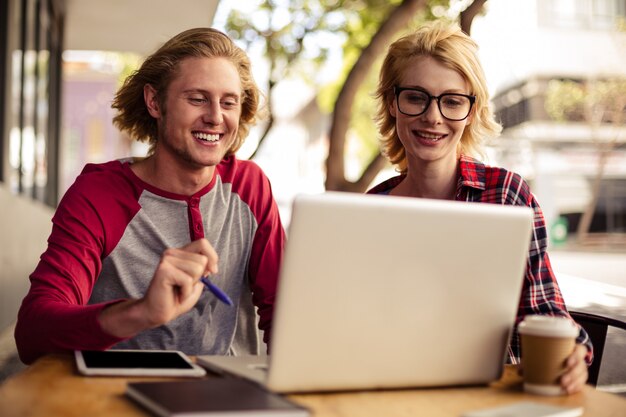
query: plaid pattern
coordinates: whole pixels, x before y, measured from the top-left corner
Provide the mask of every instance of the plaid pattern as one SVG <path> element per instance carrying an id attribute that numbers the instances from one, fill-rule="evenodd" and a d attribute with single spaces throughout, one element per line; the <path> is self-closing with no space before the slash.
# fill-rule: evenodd
<path id="1" fill-rule="evenodd" d="M 487 166 L 472 158 L 462 155 L 459 162 L 459 177 L 457 185 L 456 201 L 462 201 L 512 205 L 531 207 L 534 211 L 534 225 L 523 287 L 515 325 L 511 338 L 508 350 L 509 362 L 515 364 L 520 363 L 520 343 L 517 326 L 527 314 L 540 314 L 570 317 L 565 306 L 563 298 L 551 266 L 547 251 L 547 233 L 542 210 L 527 184 L 520 175 L 501 168 Z M 402 174 L 383 182 L 369 190 L 369 194 L 387 194 L 405 178 Z M 586 345 L 588 349 L 586 360 L 589 365 L 593 357 L 591 342 L 586 332 L 579 326 L 580 331 L 576 342 Z"/>

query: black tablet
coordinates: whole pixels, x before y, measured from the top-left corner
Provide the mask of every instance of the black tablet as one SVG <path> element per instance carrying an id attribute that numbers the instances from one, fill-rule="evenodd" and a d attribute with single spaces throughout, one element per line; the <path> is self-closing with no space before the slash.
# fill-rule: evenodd
<path id="1" fill-rule="evenodd" d="M 76 363 L 79 372 L 84 375 L 129 376 L 187 376 L 196 377 L 206 375 L 205 370 L 191 361 L 189 357 L 180 351 L 166 350 L 107 350 L 103 351 L 77 350 L 75 354 Z"/>

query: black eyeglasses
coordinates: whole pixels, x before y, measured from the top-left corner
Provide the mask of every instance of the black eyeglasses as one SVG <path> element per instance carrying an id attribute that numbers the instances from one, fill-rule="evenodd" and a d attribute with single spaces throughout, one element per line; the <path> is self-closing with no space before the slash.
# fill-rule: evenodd
<path id="1" fill-rule="evenodd" d="M 394 89 L 398 110 L 403 114 L 409 116 L 417 116 L 426 112 L 430 105 L 432 100 L 436 100 L 440 112 L 443 117 L 452 121 L 460 121 L 467 118 L 475 101 L 475 96 L 455 93 L 445 93 L 438 96 L 433 96 L 422 90 L 412 88 L 395 86 Z"/>

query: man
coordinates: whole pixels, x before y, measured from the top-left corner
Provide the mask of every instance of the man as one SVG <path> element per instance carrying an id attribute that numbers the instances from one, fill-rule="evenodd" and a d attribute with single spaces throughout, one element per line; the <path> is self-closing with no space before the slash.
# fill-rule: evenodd
<path id="1" fill-rule="evenodd" d="M 56 212 L 47 249 L 30 278 L 32 284 L 19 312 L 15 336 L 21 360 L 29 364 L 45 353 L 81 349 L 134 348 L 157 349 L 178 349 L 190 354 L 260 354 L 255 306 L 259 314 L 258 327 L 263 330 L 265 343 L 269 340 L 277 277 L 284 245 L 284 232 L 267 178 L 256 164 L 235 157 L 257 115 L 259 92 L 252 78 L 249 59 L 225 34 L 209 28 L 190 29 L 172 38 L 144 62 L 140 69 L 128 78 L 117 94 L 112 107 L 119 111 L 113 123 L 136 139 L 149 141 L 150 147 L 147 158 L 87 165 L 62 200 Z M 200 278 L 208 275 L 234 302 L 232 308 L 205 290 Z"/>

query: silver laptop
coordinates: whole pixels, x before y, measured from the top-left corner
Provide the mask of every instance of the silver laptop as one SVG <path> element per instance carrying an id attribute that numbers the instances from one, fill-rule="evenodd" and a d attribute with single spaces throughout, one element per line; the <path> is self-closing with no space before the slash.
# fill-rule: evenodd
<path id="1" fill-rule="evenodd" d="M 284 261 L 282 266 L 274 315 L 270 357 L 198 356 L 198 362 L 210 370 L 246 376 L 277 392 L 300 392 L 443 386 L 487 383 L 500 377 L 505 359 L 506 349 L 518 306 L 530 240 L 533 213 L 530 208 L 385 196 L 327 192 L 323 194 L 297 196 L 294 202 Z"/>

